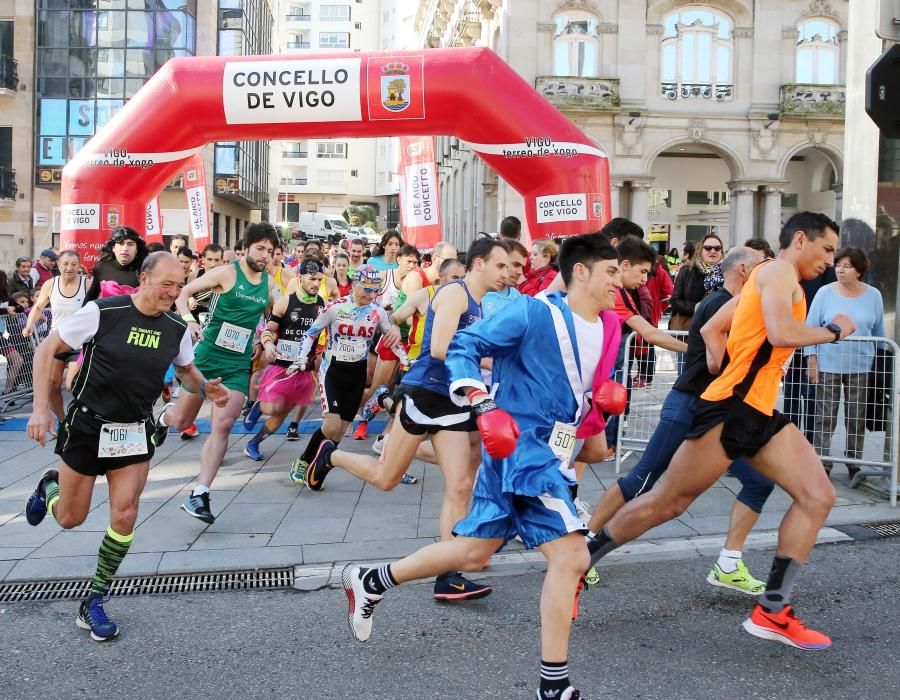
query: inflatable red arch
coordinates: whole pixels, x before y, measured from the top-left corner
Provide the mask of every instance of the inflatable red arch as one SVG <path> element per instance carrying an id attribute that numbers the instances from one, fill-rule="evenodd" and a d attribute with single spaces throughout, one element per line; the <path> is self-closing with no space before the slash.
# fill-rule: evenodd
<path id="1" fill-rule="evenodd" d="M 186 160 L 210 142 L 220 141 L 416 135 L 454 135 L 464 142 L 524 197 L 528 228 L 533 239 L 564 236 L 597 229 L 610 218 L 609 172 L 607 155 L 488 48 L 458 48 L 400 52 L 320 53 L 311 55 L 177 58 L 169 60 L 65 168 L 62 181 L 61 247 L 79 250 L 90 263 L 114 226 L 125 223 L 144 233 L 147 205 L 179 171 Z"/>

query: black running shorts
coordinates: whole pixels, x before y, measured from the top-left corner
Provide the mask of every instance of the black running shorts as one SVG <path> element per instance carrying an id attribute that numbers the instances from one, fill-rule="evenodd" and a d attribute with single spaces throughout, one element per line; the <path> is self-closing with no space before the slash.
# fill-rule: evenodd
<path id="1" fill-rule="evenodd" d="M 714 402 L 698 399 L 695 407 L 692 425 L 685 437 L 687 439 L 697 439 L 719 424 L 724 424 L 720 441 L 726 454 L 732 460 L 744 457 L 752 457 L 761 449 L 782 429 L 790 423 L 789 419 L 775 410 L 771 416 L 762 413 L 735 396 L 725 400 Z"/>
<path id="2" fill-rule="evenodd" d="M 150 441 L 154 424 L 148 419 L 145 423 L 145 430 L 147 437 L 147 453 L 142 455 L 134 455 L 122 457 L 98 458 L 100 429 L 93 420 L 80 415 L 78 409 L 73 405 L 68 412 L 64 420 L 59 425 L 55 450 L 65 464 L 80 474 L 87 476 L 101 476 L 107 472 L 143 462 L 149 462 L 154 453 L 154 447 Z"/>
<path id="3" fill-rule="evenodd" d="M 441 431 L 474 432 L 478 430 L 476 420 L 470 408 L 457 406 L 446 396 L 426 389 L 410 385 L 401 384 L 394 396 L 403 399 L 398 413 L 401 424 L 408 433 L 415 435 L 433 434 Z"/>
<path id="4" fill-rule="evenodd" d="M 366 383 L 367 365 L 365 361 L 350 363 L 331 362 L 323 377 L 320 371 L 320 394 L 321 406 L 323 414 L 330 413 L 339 415 L 342 421 L 352 422 L 359 410 Z"/>

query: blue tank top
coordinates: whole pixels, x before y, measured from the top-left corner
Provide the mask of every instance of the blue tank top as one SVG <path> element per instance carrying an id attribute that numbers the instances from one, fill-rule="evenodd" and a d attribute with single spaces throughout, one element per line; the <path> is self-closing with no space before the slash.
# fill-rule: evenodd
<path id="1" fill-rule="evenodd" d="M 421 353 L 402 380 L 402 384 L 416 386 L 441 394 L 449 398 L 449 374 L 444 361 L 432 358 L 430 350 L 432 328 L 434 319 L 433 302 L 445 288 L 458 284 L 462 286 L 468 297 L 468 307 L 466 311 L 460 318 L 457 331 L 465 328 L 482 318 L 481 305 L 474 300 L 463 280 L 456 280 L 440 287 L 430 302 L 426 315 L 424 331 L 422 342 Z"/>

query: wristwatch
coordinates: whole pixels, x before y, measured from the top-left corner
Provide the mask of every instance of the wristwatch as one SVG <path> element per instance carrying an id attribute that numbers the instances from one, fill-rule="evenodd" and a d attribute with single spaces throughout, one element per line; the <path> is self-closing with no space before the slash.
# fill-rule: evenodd
<path id="1" fill-rule="evenodd" d="M 834 339 L 831 343 L 838 343 L 841 339 L 841 327 L 834 323 L 829 323 L 824 327 L 833 333 L 834 333 Z"/>

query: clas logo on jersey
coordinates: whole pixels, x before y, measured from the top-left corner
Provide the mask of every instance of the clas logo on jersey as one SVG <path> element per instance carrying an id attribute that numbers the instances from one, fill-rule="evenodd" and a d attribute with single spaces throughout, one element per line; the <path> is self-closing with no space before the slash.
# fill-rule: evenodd
<path id="1" fill-rule="evenodd" d="M 355 337 L 372 338 L 376 329 L 372 326 L 367 327 L 362 325 L 358 326 L 351 323 L 342 323 L 337 326 L 336 331 L 338 335 L 342 335 L 348 337 Z"/>
<path id="2" fill-rule="evenodd" d="M 132 326 L 128 334 L 126 341 L 127 344 L 150 349 L 158 349 L 159 347 L 161 333 L 157 330 L 150 330 Z"/>

